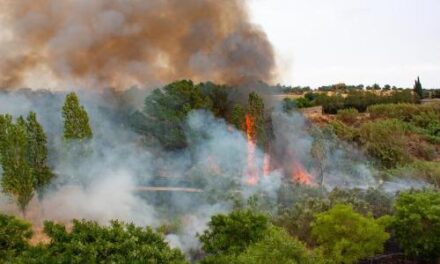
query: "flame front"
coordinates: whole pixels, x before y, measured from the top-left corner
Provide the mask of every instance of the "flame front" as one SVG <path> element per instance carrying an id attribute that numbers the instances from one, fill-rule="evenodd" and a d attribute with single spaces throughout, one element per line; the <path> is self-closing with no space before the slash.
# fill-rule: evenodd
<path id="1" fill-rule="evenodd" d="M 295 160 L 292 163 L 292 180 L 301 184 L 308 185 L 314 185 L 313 179 L 311 175 L 306 171 L 302 164 Z"/>
<path id="2" fill-rule="evenodd" d="M 246 183 L 250 185 L 256 185 L 258 181 L 258 175 L 257 168 L 255 164 L 255 160 L 256 142 L 254 127 L 254 121 L 252 117 L 248 114 L 246 114 L 245 119 L 247 139 L 247 158 L 246 179 Z"/>

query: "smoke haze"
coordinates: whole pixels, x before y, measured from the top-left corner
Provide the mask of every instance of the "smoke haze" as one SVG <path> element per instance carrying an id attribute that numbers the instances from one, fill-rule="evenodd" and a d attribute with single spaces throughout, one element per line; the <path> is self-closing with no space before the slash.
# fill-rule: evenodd
<path id="1" fill-rule="evenodd" d="M 0 51 L 0 88 L 12 88 L 26 85 L 34 89 L 35 85 L 48 85 L 42 78 L 62 86 L 77 85 L 84 87 L 113 87 L 121 90 L 133 85 L 142 85 L 155 86 L 179 79 L 191 79 L 195 81 L 210 80 L 219 83 L 231 84 L 251 80 L 271 81 L 274 77 L 275 62 L 272 47 L 264 33 L 249 21 L 244 1 L 238 0 L 164 0 L 128 0 L 68 0 L 64 1 L 52 0 L 0 0 L 0 12 L 1 24 L 4 31 Z"/>

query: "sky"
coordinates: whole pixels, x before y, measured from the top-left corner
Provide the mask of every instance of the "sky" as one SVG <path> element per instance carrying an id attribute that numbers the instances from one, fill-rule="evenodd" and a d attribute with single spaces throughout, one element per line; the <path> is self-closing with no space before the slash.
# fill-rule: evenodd
<path id="1" fill-rule="evenodd" d="M 419 75 L 424 88 L 440 88 L 440 0 L 249 0 L 250 18 L 265 31 L 275 48 L 280 73 L 279 82 L 286 85 L 317 86 L 344 82 L 348 84 L 387 84 L 410 88 Z"/>

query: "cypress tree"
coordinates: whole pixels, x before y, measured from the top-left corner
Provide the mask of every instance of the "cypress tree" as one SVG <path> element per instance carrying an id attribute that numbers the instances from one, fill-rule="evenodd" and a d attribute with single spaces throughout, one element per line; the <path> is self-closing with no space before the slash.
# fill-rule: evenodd
<path id="1" fill-rule="evenodd" d="M 423 97 L 423 90 L 422 85 L 420 81 L 420 79 L 418 76 L 417 78 L 414 85 L 414 91 L 419 97 L 421 100 Z"/>
<path id="2" fill-rule="evenodd" d="M 78 139 L 80 140 L 92 138 L 93 134 L 89 122 L 89 118 L 87 113 L 84 107 L 80 103 L 78 98 L 76 94 L 72 92 L 66 96 L 64 105 L 62 109 L 62 113 L 64 120 L 64 139 Z"/>
<path id="3" fill-rule="evenodd" d="M 249 94 L 248 101 L 248 113 L 254 120 L 254 126 L 253 131 L 255 131 L 256 135 L 257 143 L 260 147 L 264 147 L 266 143 L 265 119 L 264 116 L 264 104 L 263 99 L 255 92 L 253 92 Z"/>
<path id="4" fill-rule="evenodd" d="M 41 189 L 48 184 L 54 175 L 50 169 L 47 164 L 47 158 L 48 154 L 47 145 L 47 138 L 42 127 L 37 120 L 36 114 L 34 112 L 30 112 L 28 116 L 26 121 L 27 147 L 26 157 L 28 164 L 32 167 L 33 171 L 34 179 L 34 186 L 38 193 L 41 198 Z"/>
<path id="5" fill-rule="evenodd" d="M 11 116 L 6 116 L 2 118 L 1 145 L 1 152 L 0 159 L 3 170 L 3 176 L 1 182 L 2 189 L 7 193 L 15 198 L 18 205 L 24 216 L 26 207 L 34 195 L 34 178 L 32 169 L 26 160 L 27 152 L 27 139 L 25 122 L 22 117 L 19 118 L 16 124 L 13 124 Z"/>

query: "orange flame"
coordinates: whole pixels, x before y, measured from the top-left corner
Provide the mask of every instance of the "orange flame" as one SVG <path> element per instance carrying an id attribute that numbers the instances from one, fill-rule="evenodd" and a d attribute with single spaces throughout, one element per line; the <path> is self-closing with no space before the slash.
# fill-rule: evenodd
<path id="1" fill-rule="evenodd" d="M 254 121 L 252 117 L 248 114 L 246 114 L 245 119 L 246 128 L 247 140 L 247 159 L 246 180 L 247 184 L 252 185 L 256 185 L 258 181 L 257 168 L 256 170 L 255 161 L 255 157 L 256 143 L 254 127 Z"/>
<path id="2" fill-rule="evenodd" d="M 301 184 L 308 185 L 315 185 L 312 177 L 305 169 L 302 164 L 295 160 L 294 160 L 292 164 L 292 180 Z"/>
<path id="3" fill-rule="evenodd" d="M 268 153 L 266 153 L 264 154 L 263 167 L 263 174 L 265 177 L 269 176 L 270 172 L 270 157 Z"/>

